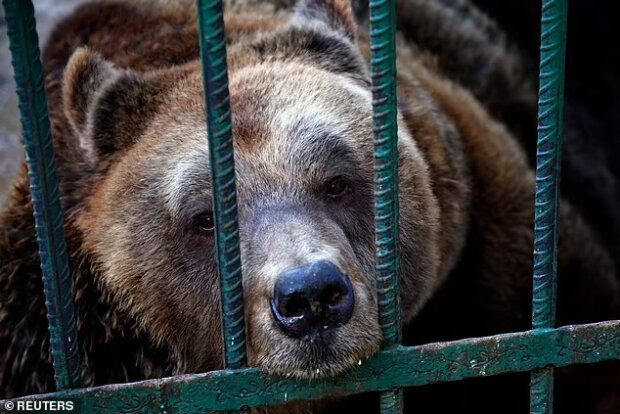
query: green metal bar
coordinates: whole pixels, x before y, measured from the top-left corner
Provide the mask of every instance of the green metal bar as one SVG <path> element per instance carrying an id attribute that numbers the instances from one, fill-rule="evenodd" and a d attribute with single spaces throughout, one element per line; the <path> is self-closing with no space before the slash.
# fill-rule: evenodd
<path id="1" fill-rule="evenodd" d="M 370 19 L 371 71 L 373 102 L 374 162 L 375 201 L 375 222 L 376 270 L 379 319 L 384 339 L 384 347 L 388 349 L 397 346 L 401 343 L 401 314 L 399 276 L 400 270 L 399 237 L 398 170 L 398 147 L 396 93 L 396 17 L 395 0 L 370 0 L 369 7 Z M 403 407 L 402 389 L 393 389 L 380 394 L 381 413 L 402 413 Z"/>
<path id="2" fill-rule="evenodd" d="M 57 388 L 62 389 L 79 387 L 82 383 L 81 378 L 81 366 L 76 323 L 72 293 L 72 276 L 70 270 L 64 231 L 62 209 L 59 197 L 59 183 L 55 163 L 55 153 L 44 86 L 44 77 L 38 44 L 33 5 L 30 0 L 3 0 L 16 83 L 29 175 L 30 186 L 39 251 L 49 327 L 51 351 Z"/>
<path id="3" fill-rule="evenodd" d="M 79 402 L 83 413 L 108 413 L 112 412 L 133 413 L 165 412 L 169 413 L 219 411 L 282 404 L 287 402 L 349 395 L 372 391 L 456 381 L 468 378 L 492 376 L 512 372 L 524 372 L 550 365 L 557 367 L 620 359 L 620 320 L 584 325 L 568 326 L 557 329 L 537 329 L 531 331 L 411 347 L 398 347 L 383 351 L 360 366 L 344 375 L 311 381 L 269 376 L 262 369 L 250 368 L 236 371 L 228 370 L 139 382 L 60 392 L 22 398 L 28 400 L 72 399 Z"/>
<path id="4" fill-rule="evenodd" d="M 221 0 L 197 0 L 197 4 L 206 112 L 211 172 L 213 188 L 213 204 L 216 227 L 215 239 L 218 267 L 220 278 L 225 367 L 235 369 L 246 366 L 246 342 L 239 234 L 238 228 L 232 128 L 226 57 L 226 43 Z"/>
<path id="5" fill-rule="evenodd" d="M 395 46 L 395 4 L 393 0 L 380 0 L 370 2 L 372 87 L 373 95 L 373 125 L 375 152 L 374 158 L 375 170 L 375 214 L 376 270 L 378 286 L 380 320 L 384 338 L 384 345 L 388 347 L 398 345 L 401 340 L 399 276 L 399 255 L 398 242 L 399 232 L 398 219 L 399 215 L 398 200 L 398 168 L 396 87 Z"/>
<path id="6" fill-rule="evenodd" d="M 538 132 L 537 166 L 536 172 L 535 232 L 533 295 L 532 325 L 534 329 L 555 327 L 556 289 L 560 171 L 561 163 L 561 147 L 563 123 L 564 87 L 567 17 L 567 0 L 544 0 L 542 6 Z M 551 413 L 553 409 L 553 369 L 548 367 L 532 372 L 530 386 L 530 413 Z"/>

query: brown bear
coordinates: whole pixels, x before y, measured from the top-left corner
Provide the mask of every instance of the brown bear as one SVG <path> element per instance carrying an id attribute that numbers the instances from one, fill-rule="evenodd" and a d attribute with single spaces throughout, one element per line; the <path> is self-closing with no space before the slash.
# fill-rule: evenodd
<path id="1" fill-rule="evenodd" d="M 58 25 L 43 56 L 72 268 L 80 344 L 85 357 L 82 372 L 87 386 L 222 369 L 222 344 L 202 82 L 195 9 L 192 2 L 156 1 L 105 1 L 86 4 Z M 378 323 L 374 275 L 372 101 L 368 63 L 369 48 L 366 24 L 357 22 L 347 0 L 301 0 L 295 7 L 287 2 L 229 2 L 226 21 L 249 363 L 275 374 L 309 378 L 340 374 L 378 351 L 382 338 Z M 519 59 L 495 24 L 465 1 L 406 0 L 399 3 L 398 82 L 403 323 L 405 345 L 530 329 L 534 180 L 525 152 L 510 132 L 518 133 L 518 117 L 534 117 L 535 93 Z M 0 397 L 54 391 L 48 331 L 27 178 L 25 166 L 0 217 Z M 565 201 L 561 207 L 559 324 L 620 318 L 618 274 L 608 250 L 574 209 Z M 408 411 L 523 412 L 527 409 L 527 374 L 522 374 L 407 390 Z M 619 404 L 617 364 L 559 373 L 558 406 L 585 412 L 612 410 Z M 296 404 L 284 410 L 368 408 L 370 395 L 324 405 Z"/>

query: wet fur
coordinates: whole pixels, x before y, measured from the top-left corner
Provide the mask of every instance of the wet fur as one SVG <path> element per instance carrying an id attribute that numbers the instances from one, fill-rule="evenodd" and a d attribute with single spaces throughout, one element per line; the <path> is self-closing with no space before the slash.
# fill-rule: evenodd
<path id="1" fill-rule="evenodd" d="M 205 128 L 201 110 L 186 112 L 184 108 L 203 107 L 194 8 L 162 0 L 159 6 L 110 2 L 85 6 L 59 25 L 45 52 L 46 84 L 50 103 L 74 277 L 80 337 L 87 358 L 82 369 L 88 386 L 219 368 L 221 343 L 214 262 L 181 254 L 189 242 L 171 230 L 184 215 L 183 206 L 194 205 L 163 176 L 162 165 L 175 166 L 176 145 L 157 142 L 157 135 L 178 124 L 178 141 Z M 528 329 L 530 319 L 534 175 L 524 152 L 510 131 L 519 135 L 520 119 L 532 119 L 534 93 L 518 56 L 491 20 L 463 1 L 399 1 L 403 23 L 398 47 L 401 172 L 402 243 L 414 252 L 403 257 L 404 272 L 405 344 L 411 344 Z M 351 88 L 368 89 L 368 39 L 363 25 L 358 34 L 346 3 L 334 0 L 326 14 L 311 0 L 299 6 L 290 26 L 285 3 L 230 5 L 237 13 L 227 19 L 234 128 L 237 151 L 249 159 L 238 164 L 240 200 L 253 200 L 243 189 L 251 187 L 256 194 L 274 192 L 272 181 L 250 182 L 243 171 L 260 162 L 280 189 L 299 184 L 272 164 L 281 148 L 264 119 L 277 113 L 254 97 L 258 89 L 280 108 L 295 105 L 285 97 L 287 81 L 309 82 L 325 71 L 349 82 Z M 54 390 L 47 327 L 25 167 L 0 218 L 0 396 L 8 397 Z M 359 181 L 358 191 L 366 197 L 353 214 L 331 219 L 319 210 L 299 210 L 293 197 L 290 209 L 261 204 L 261 222 L 248 219 L 256 214 L 251 201 L 240 207 L 244 264 L 247 274 L 277 273 L 278 269 L 260 269 L 261 263 L 275 263 L 284 268 L 312 254 L 325 254 L 352 239 L 354 247 L 340 258 L 360 285 L 371 286 L 373 247 L 370 182 Z M 563 202 L 560 244 L 559 324 L 620 318 L 617 270 L 608 251 L 596 238 L 591 228 L 567 202 Z M 527 377 L 518 375 L 415 389 L 406 394 L 411 409 L 465 410 L 468 403 L 479 412 L 527 409 Z M 557 399 L 571 407 L 613 412 L 618 381 L 593 368 L 598 387 L 581 372 L 563 377 L 572 379 Z M 294 343 L 264 361 L 251 356 L 273 345 L 273 334 L 258 299 L 248 296 L 245 305 L 250 318 L 250 362 L 264 366 L 295 352 Z M 183 291 L 172 289 L 179 280 L 143 281 L 142 276 L 159 264 L 174 274 L 177 269 L 186 269 L 186 286 L 204 290 L 210 307 Z M 377 344 L 377 331 L 363 326 L 373 326 L 375 299 L 368 297 L 369 320 L 359 323 L 350 351 L 337 357 L 355 361 L 375 351 L 377 345 L 358 350 L 355 337 Z M 347 142 L 362 169 L 371 167 L 368 117 L 359 113 L 359 128 L 346 131 L 360 140 Z M 273 244 L 308 246 L 297 259 L 274 247 L 265 252 L 251 246 L 255 236 L 287 233 L 290 239 L 275 236 Z M 290 151 L 307 151 L 319 125 L 301 125 L 298 130 L 308 146 Z M 250 276 L 246 279 L 245 292 L 268 291 L 269 286 Z M 164 244 L 143 226 L 148 219 L 169 236 Z M 135 171 L 147 168 L 153 180 L 148 183 L 137 181 Z M 162 209 L 151 198 L 164 194 L 171 209 Z M 208 177 L 200 176 L 191 191 L 209 187 Z M 329 113 L 347 105 L 334 95 Z M 337 234 L 336 241 L 314 245 L 325 234 Z M 486 394 L 485 408 L 470 396 L 480 391 Z M 332 223 L 349 222 L 355 216 L 357 224 L 343 230 Z M 209 274 L 208 285 L 195 284 L 199 274 Z M 196 176 L 190 167 L 179 170 L 179 177 Z M 117 223 L 136 223 L 132 233 Z M 273 227 L 273 223 L 286 223 L 288 233 Z M 194 348 L 207 342 L 208 353 Z M 309 229 L 316 229 L 305 242 L 303 236 Z M 214 255 L 210 244 L 203 257 Z M 569 396 L 579 394 L 581 401 L 573 402 Z M 211 327 L 196 333 L 195 326 Z"/>

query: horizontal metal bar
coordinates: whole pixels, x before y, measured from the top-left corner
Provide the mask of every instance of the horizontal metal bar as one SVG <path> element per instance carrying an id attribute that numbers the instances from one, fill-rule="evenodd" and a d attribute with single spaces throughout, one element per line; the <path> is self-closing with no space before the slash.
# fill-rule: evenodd
<path id="1" fill-rule="evenodd" d="M 332 396 L 341 396 L 372 391 L 384 391 L 399 387 L 417 386 L 506 373 L 528 371 L 548 366 L 556 367 L 620 359 L 620 320 L 583 325 L 568 326 L 557 329 L 544 329 L 411 347 L 400 347 L 383 351 L 345 375 L 318 380 L 299 380 L 270 376 L 260 369 L 254 368 L 218 371 L 202 374 L 188 375 L 128 384 L 112 385 L 24 397 L 25 400 L 40 400 L 71 399 L 78 402 L 83 412 L 94 413 L 118 412 L 129 413 L 152 412 L 202 412 L 206 410 L 221 411 L 280 404 L 296 400 L 317 399 Z"/>
<path id="2" fill-rule="evenodd" d="M 30 186 L 41 266 L 50 337 L 50 344 L 57 389 L 73 388 L 81 385 L 81 362 L 72 292 L 72 275 L 70 270 L 63 224 L 63 215 L 60 199 L 59 182 L 55 162 L 55 153 L 45 92 L 43 67 L 41 62 L 33 6 L 30 0 L 4 0 L 3 2 L 17 89 Z"/>

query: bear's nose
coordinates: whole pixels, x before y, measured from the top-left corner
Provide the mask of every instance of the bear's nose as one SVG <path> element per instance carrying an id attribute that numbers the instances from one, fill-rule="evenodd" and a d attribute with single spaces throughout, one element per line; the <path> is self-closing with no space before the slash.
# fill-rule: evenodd
<path id="1" fill-rule="evenodd" d="M 352 315 L 354 304 L 354 294 L 350 280 L 333 263 L 326 261 L 317 261 L 304 266 L 286 271 L 279 276 L 274 289 L 274 296 L 271 302 L 272 312 L 281 329 L 288 335 L 292 337 L 299 337 L 337 327 L 346 324 Z"/>

